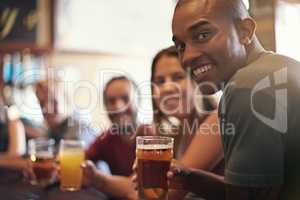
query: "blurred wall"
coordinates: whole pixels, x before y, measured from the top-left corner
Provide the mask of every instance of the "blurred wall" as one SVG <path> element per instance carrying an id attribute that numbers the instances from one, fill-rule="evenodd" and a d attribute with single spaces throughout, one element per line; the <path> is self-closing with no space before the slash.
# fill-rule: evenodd
<path id="1" fill-rule="evenodd" d="M 276 51 L 275 34 L 275 2 L 276 4 L 275 0 L 250 0 L 250 11 L 252 18 L 253 16 L 257 23 L 257 28 L 256 32 L 258 37 L 262 44 L 267 50 Z"/>
<path id="2" fill-rule="evenodd" d="M 139 121 L 147 123 L 152 121 L 152 116 L 150 96 L 149 97 L 150 89 L 149 83 L 150 75 L 150 66 L 151 58 L 141 57 L 130 57 L 95 54 L 73 53 L 62 53 L 56 52 L 50 56 L 49 63 L 51 70 L 54 69 L 56 74 L 58 74 L 60 81 L 60 88 L 64 87 L 65 92 L 69 98 L 66 102 L 68 109 L 74 109 L 84 112 L 81 114 L 85 117 L 84 111 L 90 112 L 93 126 L 97 129 L 103 129 L 110 125 L 107 118 L 105 109 L 103 106 L 102 97 L 103 87 L 107 80 L 113 76 L 122 75 L 128 76 L 136 82 L 137 82 L 144 96 L 141 103 L 139 117 Z"/>

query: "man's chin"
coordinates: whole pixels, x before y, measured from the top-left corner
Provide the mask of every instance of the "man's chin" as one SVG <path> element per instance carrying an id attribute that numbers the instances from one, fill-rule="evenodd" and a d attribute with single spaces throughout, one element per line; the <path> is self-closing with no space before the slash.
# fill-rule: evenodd
<path id="1" fill-rule="evenodd" d="M 214 94 L 220 90 L 219 84 L 214 81 L 211 81 L 215 79 L 210 77 L 205 79 L 199 80 L 198 80 L 194 78 L 193 79 L 194 83 L 196 84 L 196 88 L 203 94 L 207 95 L 211 95 Z"/>

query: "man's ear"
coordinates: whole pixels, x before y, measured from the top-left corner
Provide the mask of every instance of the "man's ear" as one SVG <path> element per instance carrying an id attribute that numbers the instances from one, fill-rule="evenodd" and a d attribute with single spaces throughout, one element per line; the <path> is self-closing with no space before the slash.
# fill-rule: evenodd
<path id="1" fill-rule="evenodd" d="M 247 45 L 251 44 L 253 36 L 254 36 L 256 29 L 256 22 L 251 18 L 246 18 L 242 20 L 239 20 L 237 25 L 238 27 L 238 31 L 239 39 L 242 45 Z"/>

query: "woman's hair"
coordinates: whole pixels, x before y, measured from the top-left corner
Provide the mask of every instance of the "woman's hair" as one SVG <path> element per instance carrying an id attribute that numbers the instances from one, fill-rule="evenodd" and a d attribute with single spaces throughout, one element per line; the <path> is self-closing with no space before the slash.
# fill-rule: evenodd
<path id="1" fill-rule="evenodd" d="M 151 67 L 151 87 L 152 99 L 152 103 L 154 118 L 154 122 L 159 124 L 160 123 L 161 123 L 163 119 L 168 120 L 166 116 L 156 105 L 154 100 L 153 91 L 154 77 L 158 61 L 163 57 L 165 56 L 168 57 L 174 57 L 179 59 L 179 55 L 175 47 L 176 46 L 173 46 L 163 49 L 156 54 L 153 59 Z M 216 109 L 216 104 L 212 98 L 205 98 L 203 97 L 202 99 L 205 112 L 206 111 L 211 111 L 215 109 Z"/>
<path id="2" fill-rule="evenodd" d="M 161 111 L 156 105 L 154 99 L 153 92 L 154 76 L 157 64 L 160 59 L 165 56 L 168 57 L 173 57 L 178 58 L 178 53 L 175 47 L 176 46 L 170 46 L 170 47 L 163 49 L 156 54 L 153 59 L 151 66 L 151 87 L 152 101 L 152 105 L 154 117 L 154 122 L 156 123 L 160 123 L 164 116 L 165 116 Z"/>

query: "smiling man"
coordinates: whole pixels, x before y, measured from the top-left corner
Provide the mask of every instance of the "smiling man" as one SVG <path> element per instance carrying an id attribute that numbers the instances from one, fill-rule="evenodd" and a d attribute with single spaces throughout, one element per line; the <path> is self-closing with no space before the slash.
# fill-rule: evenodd
<path id="1" fill-rule="evenodd" d="M 256 23 L 249 15 L 242 1 L 236 0 L 179 0 L 174 13 L 172 26 L 173 32 L 173 40 L 178 50 L 183 67 L 192 77 L 204 94 L 211 94 L 219 90 L 223 90 L 222 100 L 219 107 L 219 114 L 222 130 L 222 139 L 226 163 L 225 176 L 221 177 L 207 172 L 191 169 L 179 169 L 175 166 L 168 175 L 171 179 L 177 176 L 184 176 L 188 189 L 208 199 L 248 199 L 263 200 L 282 199 L 286 200 L 299 199 L 300 195 L 296 188 L 300 183 L 300 157 L 296 155 L 299 150 L 300 137 L 299 133 L 300 125 L 297 121 L 300 117 L 298 106 L 300 99 L 300 63 L 290 58 L 266 51 L 261 45 L 255 34 Z M 234 131 L 229 134 L 226 128 L 228 124 L 234 124 Z"/>

